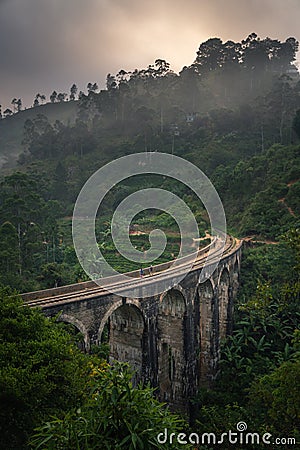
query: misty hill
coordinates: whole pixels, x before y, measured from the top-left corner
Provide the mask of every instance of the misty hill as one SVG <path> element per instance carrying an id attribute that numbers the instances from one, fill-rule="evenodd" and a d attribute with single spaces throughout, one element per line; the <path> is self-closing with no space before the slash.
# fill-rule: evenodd
<path id="1" fill-rule="evenodd" d="M 283 42 L 267 38 L 262 40 L 252 33 L 248 38 L 239 43 L 229 41 L 224 43 L 218 38 L 210 39 L 200 45 L 194 62 L 176 75 L 165 60 L 159 59 L 145 69 L 127 72 L 121 69 L 116 75 L 107 75 L 107 88 L 98 93 L 92 90 L 75 102 L 54 103 L 23 112 L 1 122 L 16 154 L 20 148 L 13 139 L 22 134 L 25 150 L 19 158 L 18 168 L 36 182 L 36 188 L 45 201 L 52 200 L 58 202 L 61 217 L 71 215 L 75 200 L 85 181 L 98 168 L 114 159 L 127 154 L 148 151 L 157 151 L 176 154 L 189 160 L 202 169 L 214 182 L 224 203 L 229 225 L 239 235 L 251 234 L 274 238 L 299 221 L 298 205 L 300 170 L 299 158 L 300 128 L 300 84 L 298 71 L 293 63 L 299 43 L 292 37 Z M 125 194 L 133 190 L 129 184 L 111 194 L 107 212 L 119 203 Z M 188 194 L 182 189 L 181 195 Z"/>
<path id="2" fill-rule="evenodd" d="M 252 147 L 266 147 L 275 142 L 291 142 L 291 122 L 298 107 L 299 87 L 299 74 L 293 63 L 299 43 L 292 37 L 283 42 L 271 38 L 260 39 L 254 32 L 240 42 L 229 41 L 225 42 L 218 38 L 212 38 L 200 45 L 193 63 L 189 66 L 183 68 L 178 75 L 170 69 L 169 63 L 159 58 L 145 69 L 129 71 L 120 70 L 117 74 L 107 76 L 107 89 L 96 93 L 91 82 L 88 96 L 80 93 L 78 116 L 74 101 L 47 104 L 18 113 L 0 122 L 0 156 L 3 162 L 7 160 L 11 163 L 20 154 L 25 121 L 33 119 L 38 114 L 46 115 L 51 126 L 57 120 L 66 125 L 72 125 L 76 117 L 90 129 L 98 129 L 104 135 L 118 136 L 129 137 L 140 135 L 144 142 L 144 149 L 151 150 L 161 144 L 157 137 L 166 138 L 166 134 L 175 136 L 183 135 L 188 128 L 198 135 L 198 144 L 208 130 L 213 128 L 220 134 L 235 132 L 240 133 L 245 145 L 245 134 L 250 132 L 253 138 L 255 132 L 257 144 L 251 143 Z"/>
<path id="3" fill-rule="evenodd" d="M 29 119 L 31 120 L 39 114 L 42 114 L 48 118 L 49 122 L 53 124 L 57 119 L 66 125 L 70 125 L 74 123 L 76 118 L 77 110 L 76 102 L 70 101 L 71 102 L 49 103 L 24 110 L 0 120 L 0 167 L 6 166 L 10 167 L 15 166 L 17 159 L 24 150 L 24 146 L 22 145 L 25 121 Z"/>

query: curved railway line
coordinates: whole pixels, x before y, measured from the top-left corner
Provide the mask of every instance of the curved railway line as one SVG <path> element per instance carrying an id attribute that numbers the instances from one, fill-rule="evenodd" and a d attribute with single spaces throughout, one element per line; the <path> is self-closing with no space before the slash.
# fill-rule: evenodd
<path id="1" fill-rule="evenodd" d="M 59 304 L 63 304 L 106 295 L 113 287 L 114 291 L 119 290 L 121 296 L 122 288 L 131 289 L 142 287 L 150 283 L 155 283 L 161 280 L 173 278 L 180 275 L 191 263 L 191 259 L 195 258 L 195 254 L 192 254 L 178 259 L 176 264 L 173 268 L 173 261 L 153 266 L 153 275 L 150 276 L 148 269 L 145 269 L 145 277 L 140 278 L 139 271 L 134 271 L 123 274 L 132 279 L 126 281 L 122 280 L 117 280 L 119 275 L 112 277 L 102 279 L 103 286 L 99 286 L 95 282 L 91 281 L 45 290 L 21 294 L 25 305 L 31 307 L 39 307 L 44 308 Z M 224 249 L 222 243 L 224 240 L 215 237 L 209 245 L 197 252 L 197 256 L 190 270 L 196 270 L 206 265 L 212 264 L 218 258 L 224 258 L 240 247 L 241 241 L 227 234 Z"/>

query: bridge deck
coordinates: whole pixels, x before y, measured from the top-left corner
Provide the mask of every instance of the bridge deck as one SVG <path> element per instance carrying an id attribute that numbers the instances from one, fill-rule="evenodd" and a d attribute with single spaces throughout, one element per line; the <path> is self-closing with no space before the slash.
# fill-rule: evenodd
<path id="1" fill-rule="evenodd" d="M 173 262 L 164 263 L 159 265 L 153 266 L 153 276 L 148 275 L 140 279 L 139 271 L 135 271 L 123 274 L 133 279 L 124 282 L 124 280 L 120 281 L 117 276 L 101 279 L 101 286 L 92 281 L 86 282 L 33 292 L 24 293 L 21 295 L 26 305 L 30 307 L 38 307 L 45 308 L 57 304 L 62 304 L 107 295 L 110 289 L 122 291 L 122 288 L 131 289 L 148 285 L 152 283 L 156 283 L 160 280 L 165 280 L 173 278 L 183 272 L 190 263 L 192 255 L 178 259 L 175 266 L 173 268 Z M 206 265 L 212 264 L 216 259 L 221 257 L 223 259 L 238 250 L 243 243 L 239 240 L 227 234 L 224 249 L 217 237 L 208 246 L 203 249 L 199 250 L 191 270 L 197 270 Z"/>

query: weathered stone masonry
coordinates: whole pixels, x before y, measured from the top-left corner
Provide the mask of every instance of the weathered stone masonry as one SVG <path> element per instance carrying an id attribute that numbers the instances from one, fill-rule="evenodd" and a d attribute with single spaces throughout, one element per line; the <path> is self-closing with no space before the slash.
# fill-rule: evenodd
<path id="1" fill-rule="evenodd" d="M 59 320 L 73 324 L 82 334 L 84 338 L 85 350 L 89 350 L 91 344 L 99 344 L 106 324 L 109 329 L 110 358 L 129 362 L 137 372 L 136 380 L 150 381 L 151 385 L 157 388 L 159 399 L 169 403 L 173 409 L 187 410 L 187 399 L 195 395 L 200 384 L 208 384 L 215 378 L 218 368 L 220 340 L 232 331 L 233 301 L 238 290 L 241 251 L 240 245 L 235 251 L 221 260 L 218 267 L 208 281 L 202 284 L 198 282 L 200 270 L 191 271 L 179 285 L 164 294 L 149 298 L 139 299 L 119 297 L 113 294 L 58 305 L 46 306 L 43 310 L 48 317 L 61 313 Z"/>

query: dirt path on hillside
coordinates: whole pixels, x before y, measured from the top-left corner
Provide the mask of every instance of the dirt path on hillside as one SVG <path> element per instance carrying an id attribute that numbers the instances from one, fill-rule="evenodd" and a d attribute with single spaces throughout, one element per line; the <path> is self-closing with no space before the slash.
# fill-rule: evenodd
<path id="1" fill-rule="evenodd" d="M 253 235 L 254 236 L 248 236 L 241 239 L 246 242 L 250 242 L 262 244 L 273 245 L 278 245 L 279 243 L 279 242 L 271 240 L 265 239 L 267 240 L 262 240 L 257 238 L 257 237 Z"/>
<path id="2" fill-rule="evenodd" d="M 291 216 L 296 217 L 296 215 L 292 208 L 288 206 L 288 204 L 286 202 L 286 198 L 284 197 L 278 200 L 286 209 L 287 209 Z M 295 179 L 286 184 L 288 188 L 289 186 L 289 188 L 293 185 L 299 181 L 299 179 Z"/>
<path id="3" fill-rule="evenodd" d="M 288 206 L 286 202 L 285 203 L 285 198 L 282 198 L 278 200 L 279 202 L 283 204 L 285 208 L 289 211 L 290 215 L 293 215 L 291 216 L 296 217 L 296 215 L 292 208 Z"/>

